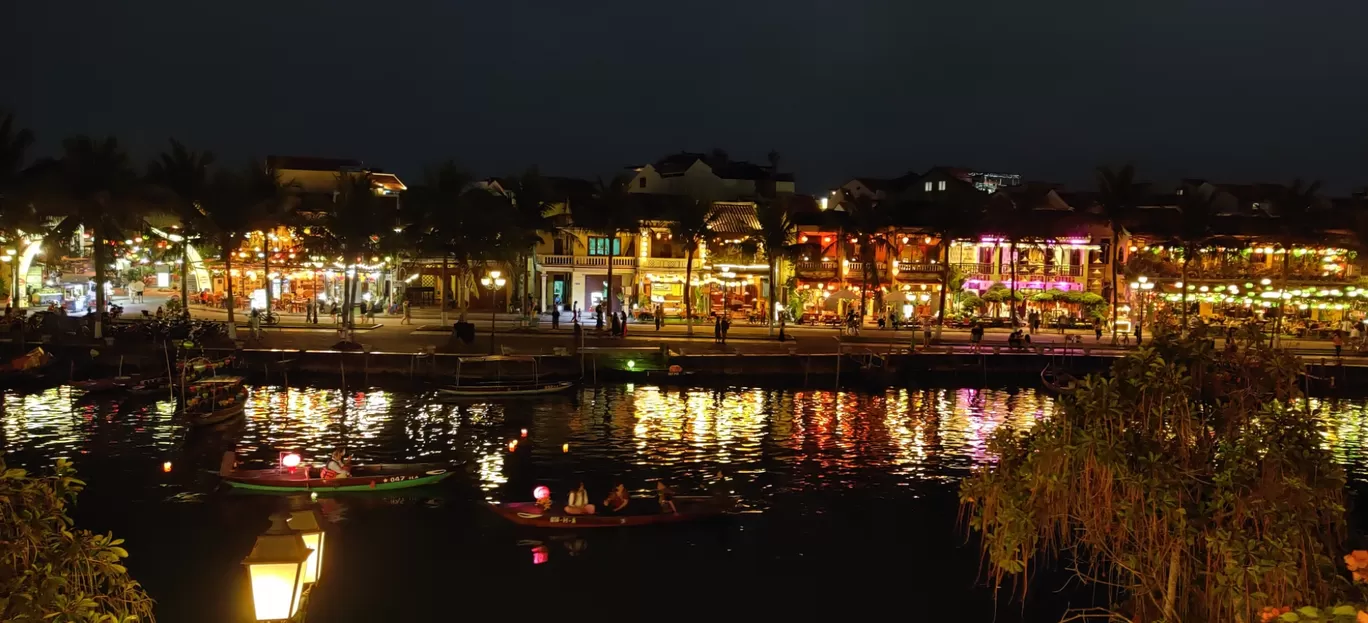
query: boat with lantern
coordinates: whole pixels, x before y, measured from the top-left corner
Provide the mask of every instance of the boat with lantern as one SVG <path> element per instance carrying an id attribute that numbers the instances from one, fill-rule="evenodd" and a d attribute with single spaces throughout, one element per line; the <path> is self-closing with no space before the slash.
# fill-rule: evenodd
<path id="1" fill-rule="evenodd" d="M 188 416 L 190 426 L 207 426 L 221 423 L 242 415 L 248 395 L 242 377 L 214 377 L 198 381 L 186 388 L 184 413 Z"/>
<path id="2" fill-rule="evenodd" d="M 301 464 L 298 454 L 283 454 L 278 468 L 271 469 L 237 470 L 227 458 L 218 474 L 231 488 L 267 492 L 293 492 L 306 491 L 329 492 L 354 492 L 387 491 L 425 486 L 441 482 L 455 473 L 447 463 L 375 464 L 351 466 L 350 476 L 323 478 L 319 468 Z"/>
<path id="3" fill-rule="evenodd" d="M 622 513 L 584 514 L 569 514 L 554 505 L 552 509 L 544 511 L 534 502 L 501 503 L 490 502 L 490 508 L 498 515 L 518 525 L 530 527 L 554 529 L 611 528 L 673 524 L 712 518 L 728 513 L 735 507 L 735 498 L 710 496 L 676 496 L 672 498 L 678 512 L 671 513 L 661 512 L 656 500 L 651 498 L 635 498 Z"/>
<path id="4" fill-rule="evenodd" d="M 454 384 L 437 389 L 440 398 L 479 398 L 527 396 L 551 394 L 568 390 L 574 386 L 573 381 L 550 381 L 541 379 L 538 358 L 530 356 L 493 355 L 489 356 L 458 357 Z M 530 364 L 530 374 L 526 369 L 526 364 Z M 525 368 L 520 370 L 520 363 Z"/>

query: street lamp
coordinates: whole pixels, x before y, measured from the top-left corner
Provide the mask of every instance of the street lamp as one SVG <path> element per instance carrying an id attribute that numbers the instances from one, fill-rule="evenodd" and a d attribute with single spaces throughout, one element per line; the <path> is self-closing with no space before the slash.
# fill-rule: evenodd
<path id="1" fill-rule="evenodd" d="M 312 550 L 305 562 L 303 583 L 307 585 L 315 582 L 320 578 L 323 563 L 325 534 L 323 529 L 324 521 L 321 513 L 315 508 L 304 509 L 291 511 L 288 522 L 288 526 L 299 533 L 305 546 Z"/>
<path id="2" fill-rule="evenodd" d="M 301 602 L 305 573 L 303 568 L 313 552 L 305 545 L 300 533 L 291 529 L 287 523 L 290 517 L 287 513 L 276 513 L 271 516 L 272 525 L 265 533 L 258 537 L 252 551 L 242 563 L 249 569 L 255 615 L 257 621 L 276 621 L 289 619 L 295 615 Z"/>
<path id="3" fill-rule="evenodd" d="M 504 287 L 506 283 L 505 279 L 501 277 L 501 271 L 491 271 L 485 276 L 481 278 L 481 284 L 491 291 L 492 306 L 491 313 L 491 328 L 490 351 L 491 355 L 495 354 L 495 319 L 497 308 L 497 289 Z"/>

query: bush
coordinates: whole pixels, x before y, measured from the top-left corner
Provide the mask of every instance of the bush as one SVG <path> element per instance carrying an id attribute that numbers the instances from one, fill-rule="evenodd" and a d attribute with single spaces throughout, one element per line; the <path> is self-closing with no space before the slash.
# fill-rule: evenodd
<path id="1" fill-rule="evenodd" d="M 7 469 L 0 456 L 0 621 L 122 623 L 154 621 L 151 599 L 120 562 L 128 556 L 121 539 L 76 529 L 66 511 L 84 486 L 69 463 L 59 458 L 52 476 L 32 477 L 24 469 Z"/>
<path id="2" fill-rule="evenodd" d="M 1116 362 L 1109 377 L 1092 375 L 1061 401 L 1058 413 L 1027 432 L 1000 430 L 990 442 L 999 462 L 982 469 L 961 485 L 970 529 L 977 532 L 995 582 L 1028 572 L 1040 554 L 1066 561 L 1080 579 L 1106 587 L 1113 599 L 1108 611 L 1134 621 L 1257 621 L 1268 609 L 1294 604 L 1364 601 L 1360 584 L 1351 583 L 1334 559 L 1344 537 L 1344 474 L 1324 445 L 1320 427 L 1297 391 L 1301 363 L 1290 354 L 1258 346 L 1231 355 L 1215 353 L 1206 342 L 1161 340 Z"/>

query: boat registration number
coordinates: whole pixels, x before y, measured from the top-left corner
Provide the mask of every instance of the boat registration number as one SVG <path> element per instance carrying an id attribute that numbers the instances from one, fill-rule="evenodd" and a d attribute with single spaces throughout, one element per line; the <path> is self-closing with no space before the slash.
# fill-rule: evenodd
<path id="1" fill-rule="evenodd" d="M 567 517 L 553 516 L 550 519 L 551 523 L 576 524 L 576 517 Z"/>
<path id="2" fill-rule="evenodd" d="M 389 483 L 398 482 L 415 479 L 416 476 L 403 475 L 401 476 L 394 476 L 382 479 L 382 482 Z"/>

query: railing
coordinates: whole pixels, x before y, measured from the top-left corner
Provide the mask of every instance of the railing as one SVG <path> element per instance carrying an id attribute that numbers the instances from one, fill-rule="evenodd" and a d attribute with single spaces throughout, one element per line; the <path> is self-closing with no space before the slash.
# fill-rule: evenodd
<path id="1" fill-rule="evenodd" d="M 897 267 L 900 273 L 916 273 L 921 272 L 940 273 L 943 266 L 939 264 L 898 262 Z"/>
<path id="2" fill-rule="evenodd" d="M 537 262 L 544 267 L 554 267 L 601 268 L 606 269 L 608 265 L 608 256 L 580 256 L 558 255 L 537 255 Z M 613 269 L 634 269 L 637 265 L 637 257 L 613 257 Z"/>
<path id="3" fill-rule="evenodd" d="M 685 270 L 687 258 L 663 258 L 649 257 L 640 259 L 640 264 L 643 269 L 680 270 Z"/>
<path id="4" fill-rule="evenodd" d="M 835 277 L 838 266 L 836 262 L 820 261 L 798 261 L 796 268 L 797 272 L 801 275 L 810 276 L 822 276 Z"/>

